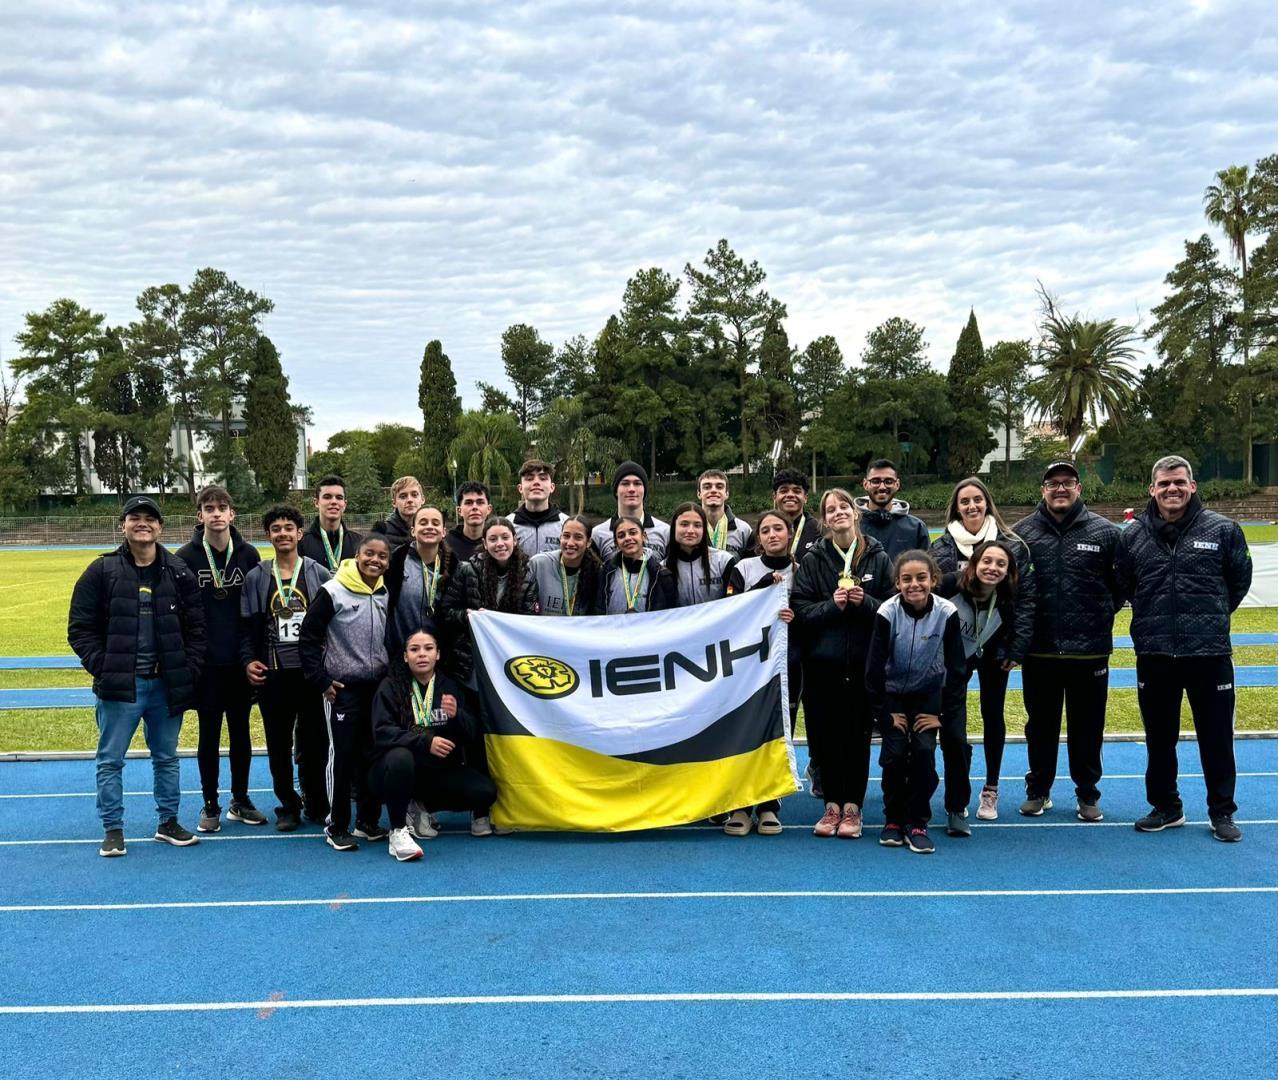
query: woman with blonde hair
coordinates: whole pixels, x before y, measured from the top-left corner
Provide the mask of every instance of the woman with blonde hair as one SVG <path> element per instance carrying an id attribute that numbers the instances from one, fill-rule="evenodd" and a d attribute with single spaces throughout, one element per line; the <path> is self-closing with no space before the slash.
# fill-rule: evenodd
<path id="1" fill-rule="evenodd" d="M 825 812 L 813 831 L 819 837 L 858 838 L 862 832 L 862 810 L 868 778 L 873 721 L 865 681 L 865 660 L 879 604 L 893 592 L 890 560 L 878 541 L 862 534 L 852 494 L 839 488 L 824 491 L 819 503 L 820 520 L 825 532 L 797 566 L 790 602 L 795 615 L 792 628 L 799 640 L 804 682 L 803 702 L 810 756 L 821 778 Z"/>

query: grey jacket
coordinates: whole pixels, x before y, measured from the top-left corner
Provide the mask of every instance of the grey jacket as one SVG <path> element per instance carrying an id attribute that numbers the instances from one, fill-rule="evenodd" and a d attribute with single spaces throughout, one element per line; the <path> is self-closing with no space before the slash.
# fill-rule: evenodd
<path id="1" fill-rule="evenodd" d="M 730 551 L 711 549 L 708 553 L 710 576 L 706 581 L 700 558 L 689 560 L 679 558 L 675 559 L 677 603 L 681 608 L 725 597 L 728 577 L 737 557 Z"/>

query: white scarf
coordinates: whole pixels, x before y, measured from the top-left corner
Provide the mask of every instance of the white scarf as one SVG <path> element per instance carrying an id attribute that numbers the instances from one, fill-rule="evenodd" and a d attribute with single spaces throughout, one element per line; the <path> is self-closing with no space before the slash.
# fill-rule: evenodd
<path id="1" fill-rule="evenodd" d="M 997 525 L 992 515 L 987 514 L 980 530 L 975 534 L 968 532 L 960 521 L 951 521 L 947 526 L 947 530 L 964 558 L 970 559 L 973 551 L 979 544 L 996 539 L 998 534 Z"/>

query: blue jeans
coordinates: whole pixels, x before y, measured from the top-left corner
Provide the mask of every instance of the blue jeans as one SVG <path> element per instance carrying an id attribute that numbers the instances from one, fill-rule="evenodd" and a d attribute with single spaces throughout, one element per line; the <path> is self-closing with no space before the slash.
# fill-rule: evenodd
<path id="1" fill-rule="evenodd" d="M 180 771 L 177 747 L 183 715 L 170 713 L 163 679 L 136 678 L 136 703 L 97 700 L 96 718 L 99 729 L 99 742 L 96 757 L 97 806 L 104 830 L 123 829 L 123 796 L 122 773 L 126 752 L 140 721 L 144 726 L 144 736 L 151 755 L 154 778 L 154 793 L 160 823 L 177 816 L 180 797 Z"/>

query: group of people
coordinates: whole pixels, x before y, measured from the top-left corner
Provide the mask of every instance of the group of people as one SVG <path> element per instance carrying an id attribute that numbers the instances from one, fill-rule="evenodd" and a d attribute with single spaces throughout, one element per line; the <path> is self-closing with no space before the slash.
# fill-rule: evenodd
<path id="1" fill-rule="evenodd" d="M 1203 765 L 1212 836 L 1237 841 L 1230 616 L 1250 588 L 1251 558 L 1239 525 L 1201 506 L 1187 461 L 1167 456 L 1152 466 L 1149 505 L 1125 530 L 1086 509 L 1075 464 L 1056 461 L 1042 475 L 1042 500 L 1032 514 L 1009 527 L 984 483 L 973 476 L 956 484 L 937 540 L 901 498 L 898 469 L 887 459 L 869 463 L 859 496 L 832 487 L 811 504 L 808 477 L 792 468 L 775 472 L 773 505 L 752 527 L 731 512 L 727 474 L 709 469 L 697 479 L 697 499 L 677 506 L 668 524 L 645 510 L 650 478 L 640 464 L 625 461 L 612 478 L 617 513 L 596 525 L 557 509 L 552 467 L 534 459 L 520 467 L 518 509 L 496 517 L 487 487 L 470 481 L 459 488 L 454 524 L 410 476 L 392 484 L 393 512 L 364 536 L 345 527 L 346 489 L 337 475 L 319 481 L 310 526 L 295 508 L 277 505 L 262 516 L 272 555 L 266 559 L 237 532 L 230 493 L 214 485 L 198 493 L 195 534 L 175 553 L 160 544 L 164 516 L 154 499 L 136 495 L 122 507 L 120 548 L 93 561 L 74 587 L 68 640 L 94 679 L 99 737 L 96 767 L 103 856 L 124 855 L 121 766 L 140 722 L 151 752 L 160 841 L 184 847 L 221 828 L 220 739 L 228 729 L 231 788 L 226 818 L 252 826 L 268 823 L 249 795 L 250 707 L 255 698 L 262 714 L 279 831 L 296 831 L 303 819 L 323 823 L 327 844 L 340 852 L 383 838 L 396 859 L 412 860 L 438 831 L 437 811 L 469 811 L 473 836 L 497 833 L 489 813 L 498 792 L 487 766 L 468 620 L 479 609 L 553 618 L 638 613 L 718 601 L 761 587 L 786 590 L 791 728 L 803 704 L 813 791 L 825 806 L 813 832 L 819 837 L 861 837 L 873 733 L 878 730 L 885 821 L 879 843 L 927 853 L 941 746 L 946 834 L 968 838 L 972 748 L 967 735 L 967 687 L 977 674 L 986 768 L 975 817 L 997 819 L 1009 672 L 1021 666 L 1029 762 L 1020 814 L 1038 817 L 1051 809 L 1063 713 L 1068 715 L 1067 758 L 1081 822 L 1100 822 L 1103 736 L 1115 613 L 1129 600 L 1147 754 L 1147 813 L 1134 827 L 1148 833 L 1184 824 L 1176 757 L 1182 695 L 1188 697 Z M 187 709 L 196 710 L 203 805 L 194 834 L 179 823 L 178 734 Z M 735 809 L 715 819 L 729 835 L 780 833 L 778 802 Z"/>

